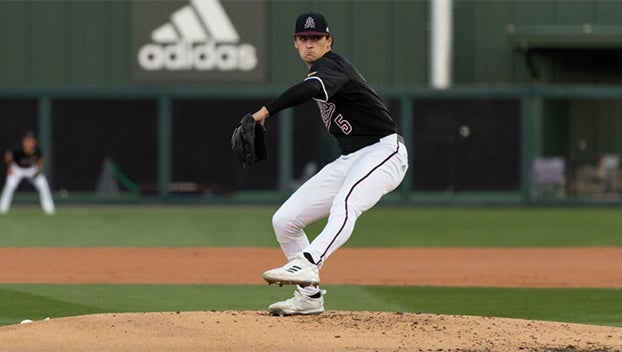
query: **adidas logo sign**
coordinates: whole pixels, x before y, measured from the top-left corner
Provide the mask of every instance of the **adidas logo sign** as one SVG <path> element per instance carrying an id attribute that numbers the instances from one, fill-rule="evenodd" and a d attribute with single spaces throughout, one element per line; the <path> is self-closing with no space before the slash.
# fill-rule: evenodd
<path id="1" fill-rule="evenodd" d="M 172 14 L 171 21 L 154 30 L 151 34 L 152 43 L 142 46 L 138 53 L 138 63 L 144 69 L 150 71 L 162 70 L 173 71 L 186 71 L 190 70 L 209 71 L 215 70 L 222 71 L 251 71 L 258 65 L 258 60 L 255 47 L 249 44 L 241 43 L 239 35 L 221 4 L 218 0 L 191 0 L 189 5 L 183 7 Z"/>

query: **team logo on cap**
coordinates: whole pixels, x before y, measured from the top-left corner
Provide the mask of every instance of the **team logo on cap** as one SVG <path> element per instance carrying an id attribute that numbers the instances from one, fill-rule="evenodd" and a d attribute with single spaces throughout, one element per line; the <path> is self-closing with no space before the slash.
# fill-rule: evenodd
<path id="1" fill-rule="evenodd" d="M 304 26 L 305 29 L 311 28 L 315 29 L 315 23 L 314 19 L 310 16 L 308 18 L 307 16 Z"/>

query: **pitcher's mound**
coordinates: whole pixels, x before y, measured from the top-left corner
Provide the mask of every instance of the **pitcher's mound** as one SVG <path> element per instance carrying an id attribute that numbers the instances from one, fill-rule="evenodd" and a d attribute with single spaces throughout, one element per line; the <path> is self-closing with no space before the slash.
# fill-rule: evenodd
<path id="1" fill-rule="evenodd" d="M 1 351 L 315 351 L 553 351 L 575 352 L 580 351 L 619 351 L 622 346 L 622 328 L 498 318 L 463 316 L 452 316 L 406 313 L 331 311 L 318 316 L 274 317 L 263 312 L 249 311 L 212 311 L 208 312 L 182 312 L 103 314 L 54 319 L 0 328 Z"/>

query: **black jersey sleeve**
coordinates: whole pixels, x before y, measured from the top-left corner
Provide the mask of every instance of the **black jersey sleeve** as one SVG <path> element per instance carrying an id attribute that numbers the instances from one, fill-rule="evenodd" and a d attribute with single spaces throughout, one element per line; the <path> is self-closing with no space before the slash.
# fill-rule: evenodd
<path id="1" fill-rule="evenodd" d="M 329 55 L 324 55 L 326 56 L 314 62 L 305 81 L 311 81 L 316 80 L 321 83 L 322 93 L 318 98 L 322 97 L 321 100 L 326 101 L 343 87 L 350 80 L 343 67 L 340 67 L 339 63 L 329 58 Z"/>
<path id="2" fill-rule="evenodd" d="M 299 83 L 288 89 L 272 102 L 265 106 L 266 107 L 271 116 L 272 116 L 280 111 L 290 107 L 298 105 L 313 98 L 321 92 L 322 87 L 319 81 L 307 80 Z"/>

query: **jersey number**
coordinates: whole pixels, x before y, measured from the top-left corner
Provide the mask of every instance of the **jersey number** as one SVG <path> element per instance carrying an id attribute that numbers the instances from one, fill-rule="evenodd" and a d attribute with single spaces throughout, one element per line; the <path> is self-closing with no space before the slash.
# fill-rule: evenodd
<path id="1" fill-rule="evenodd" d="M 338 116 L 336 116 L 334 120 L 337 125 L 342 131 L 346 135 L 351 133 L 352 129 L 352 127 L 350 123 L 345 119 L 343 117 L 340 113 Z"/>

